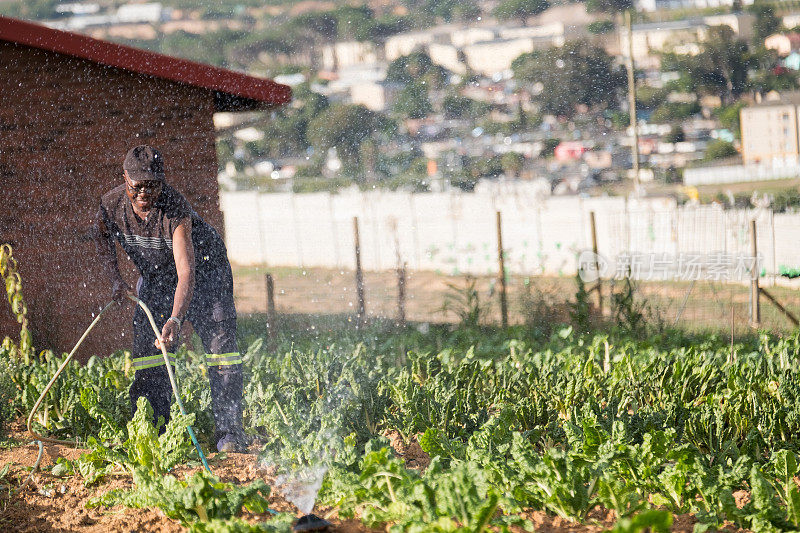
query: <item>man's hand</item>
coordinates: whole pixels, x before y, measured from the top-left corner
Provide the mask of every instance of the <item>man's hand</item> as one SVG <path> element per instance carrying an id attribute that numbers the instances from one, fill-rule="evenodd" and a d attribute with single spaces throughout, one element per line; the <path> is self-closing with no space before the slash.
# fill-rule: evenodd
<path id="1" fill-rule="evenodd" d="M 122 303 L 125 298 L 129 295 L 134 295 L 129 285 L 122 280 L 118 280 L 113 283 L 112 288 L 112 299 L 118 303 Z"/>
<path id="2" fill-rule="evenodd" d="M 173 320 L 168 320 L 163 327 L 161 335 L 161 339 L 156 339 L 155 344 L 157 348 L 161 349 L 161 341 L 163 340 L 166 350 L 171 351 L 178 341 L 180 336 L 180 326 Z"/>

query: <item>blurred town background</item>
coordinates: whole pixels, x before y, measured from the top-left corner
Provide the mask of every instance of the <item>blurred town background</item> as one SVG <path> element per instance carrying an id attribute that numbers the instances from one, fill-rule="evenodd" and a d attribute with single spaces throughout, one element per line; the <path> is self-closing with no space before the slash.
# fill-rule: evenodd
<path id="1" fill-rule="evenodd" d="M 135 46 L 276 79 L 294 87 L 294 104 L 271 114 L 218 115 L 220 182 L 225 189 L 305 192 L 356 187 L 433 191 L 455 187 L 469 191 L 481 180 L 524 180 L 536 182 L 545 194 L 623 194 L 632 186 L 631 135 L 625 64 L 629 33 L 614 1 L 596 0 L 572 3 L 543 0 L 403 0 L 374 2 L 224 0 L 206 3 L 183 0 L 144 3 L 0 0 L 0 13 Z M 631 34 L 635 69 L 641 181 L 649 194 L 668 194 L 741 206 L 754 204 L 753 190 L 767 194 L 772 206 L 782 210 L 796 204 L 795 180 L 798 176 L 798 70 L 800 66 L 800 3 L 699 0 L 643 0 L 636 2 Z M 760 180 L 758 187 L 740 184 Z"/>
<path id="2" fill-rule="evenodd" d="M 360 262 L 366 271 L 367 311 L 389 316 L 398 315 L 398 271 L 408 269 L 405 288 L 409 314 L 419 320 L 435 318 L 447 297 L 476 295 L 496 304 L 498 273 L 503 267 L 509 289 L 522 306 L 516 321 L 531 313 L 566 313 L 575 288 L 571 277 L 567 288 L 552 279 L 577 273 L 576 254 L 595 245 L 610 260 L 625 250 L 648 254 L 719 253 L 734 255 L 753 251 L 750 220 L 756 221 L 760 273 L 767 285 L 790 285 L 798 270 L 800 155 L 800 1 L 639 0 L 625 18 L 629 0 L 565 2 L 542 0 L 235 1 L 79 2 L 0 0 L 0 14 L 272 79 L 293 87 L 293 103 L 272 112 L 215 114 L 221 197 L 229 253 L 237 268 L 240 308 L 255 311 L 267 307 L 264 273 L 272 272 L 278 306 L 295 312 L 350 311 L 359 303 L 354 286 L 354 222 L 361 225 Z M 667 323 L 732 326 L 754 313 L 749 274 L 742 279 L 640 279 L 635 293 Z M 503 212 L 504 266 L 498 265 L 496 212 Z M 800 311 L 796 292 L 774 287 L 788 310 Z M 631 104 L 627 65 L 632 60 L 635 74 L 635 109 Z M 770 317 L 776 327 L 792 326 L 783 312 Z"/>

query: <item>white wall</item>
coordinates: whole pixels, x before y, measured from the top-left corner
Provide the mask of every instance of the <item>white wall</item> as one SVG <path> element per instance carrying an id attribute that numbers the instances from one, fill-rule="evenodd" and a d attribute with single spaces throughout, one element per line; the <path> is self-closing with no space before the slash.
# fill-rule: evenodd
<path id="1" fill-rule="evenodd" d="M 756 164 L 708 167 L 685 168 L 683 177 L 685 185 L 689 186 L 764 181 L 787 179 L 795 179 L 800 177 L 800 166 L 790 160 L 786 165 L 760 165 Z"/>
<path id="2" fill-rule="evenodd" d="M 772 215 L 768 211 L 724 210 L 715 206 L 679 207 L 670 199 L 649 199 L 636 202 L 618 198 L 551 197 L 544 199 L 533 191 L 496 188 L 492 191 L 470 194 L 461 193 L 347 192 L 339 194 L 261 194 L 254 192 L 221 192 L 221 199 L 229 257 L 234 263 L 354 269 L 352 217 L 359 216 L 363 268 L 370 270 L 395 269 L 398 253 L 410 269 L 438 271 L 447 274 L 497 272 L 496 211 L 501 210 L 507 269 L 516 273 L 573 275 L 578 252 L 591 247 L 589 212 L 595 211 L 600 254 L 612 258 L 627 250 L 645 253 L 714 252 L 749 253 L 749 219 L 757 218 L 759 247 L 767 272 L 774 272 L 778 265 L 800 266 L 800 215 Z"/>

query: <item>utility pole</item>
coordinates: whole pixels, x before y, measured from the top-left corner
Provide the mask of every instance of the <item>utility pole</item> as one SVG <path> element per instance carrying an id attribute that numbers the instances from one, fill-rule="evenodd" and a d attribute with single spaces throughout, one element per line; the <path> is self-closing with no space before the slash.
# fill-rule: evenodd
<path id="1" fill-rule="evenodd" d="M 635 78 L 634 72 L 633 51 L 632 20 L 631 15 L 632 7 L 624 11 L 624 17 L 627 35 L 627 44 L 626 65 L 628 85 L 628 99 L 630 120 L 630 124 L 633 134 L 632 159 L 634 174 L 634 193 L 638 198 L 640 186 L 639 178 L 640 174 L 637 118 L 636 107 Z"/>

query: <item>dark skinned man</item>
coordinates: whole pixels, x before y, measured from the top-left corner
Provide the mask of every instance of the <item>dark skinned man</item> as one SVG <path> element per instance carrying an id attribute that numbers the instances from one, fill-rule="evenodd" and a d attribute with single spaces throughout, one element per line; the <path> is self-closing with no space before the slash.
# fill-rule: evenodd
<path id="1" fill-rule="evenodd" d="M 137 306 L 133 321 L 134 336 L 132 353 L 135 376 L 130 391 L 132 411 L 139 397 L 146 397 L 153 408 L 156 422 L 161 416 L 168 421 L 172 393 L 159 344 L 163 341 L 168 352 L 174 348 L 179 340 L 182 322 L 189 321 L 203 342 L 211 389 L 213 414 L 216 426 L 218 451 L 243 451 L 244 445 L 241 417 L 242 379 L 241 360 L 236 341 L 236 313 L 233 301 L 233 280 L 225 246 L 216 230 L 200 218 L 183 196 L 165 182 L 163 157 L 157 149 L 144 145 L 131 148 L 123 162 L 123 183 L 102 196 L 97 218 L 97 247 L 111 281 L 113 298 L 118 301 L 133 293 L 120 274 L 116 258 L 115 241 L 119 244 L 140 272 L 136 294 L 151 310 L 157 326 L 161 328 L 160 339 L 156 337 L 144 312 Z"/>

